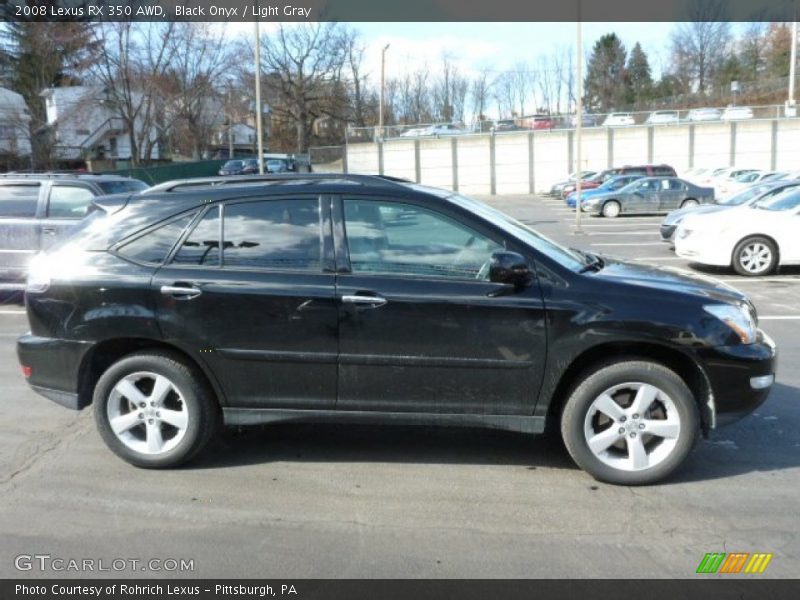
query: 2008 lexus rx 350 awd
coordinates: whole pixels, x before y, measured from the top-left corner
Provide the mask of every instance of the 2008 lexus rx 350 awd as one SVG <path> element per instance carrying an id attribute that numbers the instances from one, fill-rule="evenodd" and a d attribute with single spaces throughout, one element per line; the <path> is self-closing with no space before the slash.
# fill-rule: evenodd
<path id="1" fill-rule="evenodd" d="M 626 263 L 562 247 L 495 209 L 459 194 L 381 177 L 303 175 L 247 182 L 180 182 L 137 195 L 101 198 L 76 237 L 33 262 L 26 295 L 31 332 L 18 340 L 18 356 L 30 386 L 43 395 L 74 410 L 93 404 L 98 430 L 112 451 L 136 466 L 171 467 L 195 457 L 221 424 L 246 424 L 305 419 L 479 426 L 534 433 L 558 427 L 575 462 L 599 480 L 624 484 L 652 483 L 672 473 L 687 457 L 699 434 L 744 416 L 764 401 L 775 377 L 776 346 L 758 329 L 755 309 L 743 294 L 710 280 L 672 270 Z"/>

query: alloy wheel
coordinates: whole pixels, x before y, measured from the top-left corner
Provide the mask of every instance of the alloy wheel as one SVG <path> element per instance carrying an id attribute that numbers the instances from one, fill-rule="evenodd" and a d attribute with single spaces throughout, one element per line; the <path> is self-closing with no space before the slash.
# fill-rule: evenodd
<path id="1" fill-rule="evenodd" d="M 772 251 L 767 245 L 760 242 L 755 242 L 745 245 L 740 252 L 739 257 L 739 263 L 745 271 L 755 274 L 762 273 L 768 268 L 772 261 Z"/>
<path id="2" fill-rule="evenodd" d="M 139 371 L 123 377 L 112 388 L 107 405 L 107 418 L 114 435 L 127 447 L 136 452 L 149 455 L 159 455 L 168 452 L 177 446 L 186 433 L 190 417 L 182 394 L 176 385 L 165 376 L 150 371 Z"/>
<path id="3" fill-rule="evenodd" d="M 650 469 L 666 460 L 675 448 L 681 431 L 681 421 L 675 403 L 664 391 L 653 385 L 641 382 L 627 382 L 607 389 L 594 399 L 587 412 L 584 421 L 584 435 L 587 446 L 597 459 L 615 469 L 629 472 Z"/>

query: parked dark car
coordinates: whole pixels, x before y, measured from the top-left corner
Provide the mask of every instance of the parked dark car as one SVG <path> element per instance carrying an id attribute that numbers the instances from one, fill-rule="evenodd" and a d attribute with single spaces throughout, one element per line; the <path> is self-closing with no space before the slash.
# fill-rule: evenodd
<path id="1" fill-rule="evenodd" d="M 99 432 L 112 451 L 138 467 L 171 467 L 193 458 L 222 424 L 241 425 L 306 419 L 476 426 L 531 433 L 558 427 L 575 462 L 601 481 L 640 485 L 665 478 L 686 459 L 699 434 L 746 415 L 766 399 L 775 373 L 775 346 L 758 328 L 755 310 L 745 295 L 705 278 L 640 264 L 628 263 L 563 247 L 495 209 L 456 193 L 387 178 L 336 174 L 275 176 L 273 182 L 164 186 L 158 192 L 104 199 L 72 240 L 35 261 L 25 296 L 31 331 L 18 340 L 18 356 L 28 383 L 40 394 L 75 410 L 93 404 Z"/>
<path id="2" fill-rule="evenodd" d="M 607 169 L 598 173 L 593 177 L 582 183 L 582 188 L 587 190 L 596 188 L 602 185 L 610 179 L 617 176 L 624 175 L 637 175 L 643 177 L 664 176 L 677 177 L 676 171 L 670 165 L 646 165 L 634 166 L 626 165 L 628 166 Z M 566 186 L 562 190 L 562 198 L 566 200 L 567 196 L 576 190 L 574 183 Z"/>
<path id="3" fill-rule="evenodd" d="M 707 204 L 687 207 L 676 210 L 667 214 L 660 226 L 660 234 L 663 241 L 672 243 L 677 228 L 681 221 L 688 215 L 716 212 L 739 206 L 751 205 L 774 196 L 786 190 L 800 185 L 800 180 L 769 180 L 749 187 L 734 195 L 718 201 L 714 204 Z"/>
<path id="4" fill-rule="evenodd" d="M 637 180 L 620 189 L 586 198 L 581 201 L 581 211 L 611 218 L 624 214 L 645 214 L 664 213 L 680 208 L 688 208 L 704 204 L 712 204 L 714 200 L 714 189 L 697 186 L 687 181 L 674 177 L 648 177 Z"/>
<path id="5" fill-rule="evenodd" d="M 28 263 L 36 253 L 49 247 L 68 234 L 86 213 L 92 199 L 99 195 L 136 192 L 148 188 L 147 184 L 139 180 L 113 175 L 100 175 L 88 173 L 31 173 L 0 174 L 0 281 L 5 286 L 23 285 Z"/>
<path id="6" fill-rule="evenodd" d="M 567 180 L 556 182 L 551 188 L 549 192 L 550 196 L 560 197 L 564 189 L 575 182 L 579 172 L 574 172 L 569 175 Z M 592 179 L 597 175 L 597 171 L 585 170 L 580 172 L 580 174 L 582 181 L 587 181 Z"/>
<path id="7" fill-rule="evenodd" d="M 222 166 L 218 172 L 219 176 L 240 175 L 245 174 L 246 163 L 246 159 L 232 159 L 234 160 L 229 160 Z M 258 167 L 256 161 L 256 172 L 258 172 Z"/>

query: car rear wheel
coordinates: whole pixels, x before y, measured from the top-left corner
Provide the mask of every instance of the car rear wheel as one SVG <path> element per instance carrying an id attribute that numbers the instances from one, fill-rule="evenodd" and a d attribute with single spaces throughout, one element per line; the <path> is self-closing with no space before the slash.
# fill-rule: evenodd
<path id="1" fill-rule="evenodd" d="M 775 244 L 769 239 L 762 237 L 751 237 L 740 242 L 734 250 L 732 261 L 734 270 L 738 273 L 745 276 L 755 276 L 766 275 L 775 269 L 778 259 L 778 253 Z"/>
<path id="2" fill-rule="evenodd" d="M 136 466 L 150 468 L 165 468 L 178 466 L 194 457 L 212 437 L 219 422 L 218 406 L 212 393 L 195 369 L 178 356 L 165 352 L 154 351 L 132 354 L 114 363 L 99 379 L 94 392 L 94 413 L 99 432 L 110 449 L 126 461 Z"/>
<path id="3" fill-rule="evenodd" d="M 604 204 L 602 208 L 602 216 L 609 218 L 614 218 L 618 217 L 621 211 L 621 207 L 618 201 L 609 201 Z"/>
<path id="4" fill-rule="evenodd" d="M 690 198 L 685 200 L 684 200 L 680 207 L 684 209 L 698 206 L 699 202 L 695 199 Z"/>
<path id="5" fill-rule="evenodd" d="M 677 374 L 661 364 L 647 361 L 631 360 L 603 366 L 593 372 L 573 390 L 562 412 L 561 429 L 566 447 L 575 462 L 596 479 L 613 484 L 638 485 L 654 483 L 668 476 L 684 462 L 695 443 L 699 433 L 699 412 L 691 391 Z"/>

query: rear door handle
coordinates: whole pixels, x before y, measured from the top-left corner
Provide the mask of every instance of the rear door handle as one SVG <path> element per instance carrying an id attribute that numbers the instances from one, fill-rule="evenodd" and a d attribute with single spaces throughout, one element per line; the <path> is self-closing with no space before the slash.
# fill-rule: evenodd
<path id="1" fill-rule="evenodd" d="M 160 291 L 162 295 L 167 295 L 175 297 L 178 299 L 191 299 L 201 295 L 202 291 L 199 289 L 194 287 L 178 286 L 161 286 Z"/>
<path id="2" fill-rule="evenodd" d="M 42 232 L 45 234 L 50 235 L 55 235 L 56 233 L 56 228 L 54 227 L 46 226 L 42 228 Z"/>
<path id="3" fill-rule="evenodd" d="M 352 304 L 364 307 L 376 308 L 385 305 L 388 301 L 384 298 L 380 296 L 354 295 L 343 295 L 341 298 L 342 302 L 346 304 Z"/>

